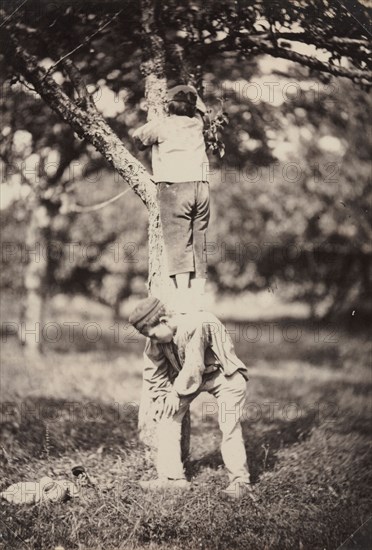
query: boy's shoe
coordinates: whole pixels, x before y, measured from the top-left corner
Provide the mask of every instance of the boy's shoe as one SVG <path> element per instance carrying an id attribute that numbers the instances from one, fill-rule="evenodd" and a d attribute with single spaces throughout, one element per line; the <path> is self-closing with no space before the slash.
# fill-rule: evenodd
<path id="1" fill-rule="evenodd" d="M 193 313 L 196 309 L 194 302 L 192 293 L 190 288 L 182 291 L 178 290 L 176 291 L 175 302 L 175 306 L 174 308 L 176 313 L 183 314 Z"/>
<path id="2" fill-rule="evenodd" d="M 247 496 L 254 502 L 258 501 L 257 500 L 253 492 L 252 486 L 250 483 L 242 482 L 231 482 L 227 488 L 221 491 L 221 495 L 225 498 L 232 500 L 240 500 L 246 496 Z"/>
<path id="3" fill-rule="evenodd" d="M 147 481 L 139 481 L 139 484 L 142 489 L 147 491 L 160 490 L 180 490 L 187 491 L 190 489 L 191 483 L 185 479 L 177 479 L 160 478 Z"/>

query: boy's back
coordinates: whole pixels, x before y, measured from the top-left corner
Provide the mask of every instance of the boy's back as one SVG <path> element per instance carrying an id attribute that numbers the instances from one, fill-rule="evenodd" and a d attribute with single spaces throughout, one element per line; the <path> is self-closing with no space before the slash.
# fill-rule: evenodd
<path id="1" fill-rule="evenodd" d="M 205 149 L 205 144 L 203 134 L 203 122 L 200 116 L 189 117 L 185 116 L 170 115 L 166 117 L 149 122 L 135 132 L 134 137 L 139 138 L 144 145 L 152 145 L 152 163 L 154 179 L 157 183 L 162 181 L 173 182 L 202 181 L 207 179 L 208 167 L 208 159 Z"/>

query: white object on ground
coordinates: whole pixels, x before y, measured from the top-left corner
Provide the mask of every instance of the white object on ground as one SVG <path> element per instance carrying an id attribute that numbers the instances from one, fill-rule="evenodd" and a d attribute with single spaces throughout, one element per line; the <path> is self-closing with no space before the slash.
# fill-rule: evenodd
<path id="1" fill-rule="evenodd" d="M 4 491 L 0 493 L 1 497 L 7 501 L 14 504 L 35 504 L 43 502 L 57 502 L 62 501 L 68 498 L 78 497 L 78 489 L 72 481 L 64 480 L 56 481 L 46 475 L 38 481 L 33 481 L 19 482 L 11 485 Z"/>

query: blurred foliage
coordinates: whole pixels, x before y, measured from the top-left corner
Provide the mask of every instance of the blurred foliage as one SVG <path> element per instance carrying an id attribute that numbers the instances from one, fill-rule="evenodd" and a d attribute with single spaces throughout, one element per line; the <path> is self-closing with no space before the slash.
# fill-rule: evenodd
<path id="1" fill-rule="evenodd" d="M 18 84 L 3 97 L 2 110 L 4 125 L 1 153 L 1 169 L 4 195 L 11 190 L 7 186 L 26 188 L 25 198 L 14 201 L 2 214 L 2 271 L 1 286 L 18 292 L 23 290 L 23 274 L 29 260 L 39 261 L 40 255 L 49 255 L 47 282 L 49 296 L 59 292 L 85 294 L 119 311 L 120 302 L 133 292 L 146 292 L 147 250 L 147 212 L 138 197 L 131 192 L 102 210 L 77 214 L 73 210 L 74 205 L 95 205 L 117 194 L 123 187 L 122 181 L 108 169 L 106 161 L 90 146 L 74 138 L 72 130 L 58 119 L 41 100 L 26 88 Z M 45 207 L 50 219 L 45 222 L 50 225 L 47 242 L 29 246 L 26 241 L 27 231 L 35 205 L 40 203 Z M 134 121 L 142 114 L 132 113 Z"/>
<path id="2" fill-rule="evenodd" d="M 211 225 L 208 250 L 212 276 L 219 288 L 236 292 L 248 289 L 255 291 L 267 288 L 270 292 L 278 290 L 281 297 L 309 302 L 314 313 L 331 315 L 341 310 L 369 313 L 372 248 L 370 164 L 371 138 L 366 115 L 371 109 L 371 98 L 346 81 L 332 81 L 334 87 L 317 88 L 317 92 L 310 86 L 275 107 L 264 102 L 252 103 L 241 94 L 231 96 L 230 123 L 224 136 L 227 143 L 226 162 L 219 166 L 215 163 L 213 196 L 215 213 Z M 303 75 L 277 75 L 276 81 L 281 92 L 286 82 L 307 83 Z"/>
<path id="3" fill-rule="evenodd" d="M 73 222 L 69 224 L 65 216 L 60 216 L 55 222 L 56 236 L 61 242 L 63 253 L 55 263 L 55 280 L 60 290 L 67 293 L 82 293 L 91 296 L 99 301 L 112 307 L 119 313 L 120 302 L 134 293 L 146 293 L 148 247 L 147 238 L 147 213 L 146 208 L 134 193 L 130 192 L 122 198 L 99 211 L 79 214 L 73 217 Z M 91 185 L 89 196 L 89 204 L 99 203 L 107 197 L 116 195 L 122 183 L 115 180 L 114 175 L 104 171 L 99 173 L 98 180 L 102 186 Z M 85 182 L 78 182 L 76 192 L 76 197 L 80 204 L 88 204 Z"/>

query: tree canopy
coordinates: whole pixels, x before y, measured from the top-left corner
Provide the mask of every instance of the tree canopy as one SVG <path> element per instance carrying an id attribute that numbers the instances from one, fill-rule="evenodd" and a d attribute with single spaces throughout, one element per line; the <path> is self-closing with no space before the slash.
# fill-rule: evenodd
<path id="1" fill-rule="evenodd" d="M 164 41 L 169 72 L 176 71 L 180 57 L 188 62 L 195 74 L 213 56 L 226 52 L 233 51 L 248 59 L 261 53 L 296 61 L 309 68 L 351 78 L 359 82 L 371 83 L 370 38 L 369 30 L 371 7 L 368 1 L 290 0 L 222 0 L 190 1 L 169 0 L 165 2 L 154 2 L 156 20 L 149 26 L 149 32 L 156 30 Z M 54 62 L 53 70 L 60 70 L 62 58 L 67 55 L 81 64 L 80 69 L 95 85 L 98 78 L 106 79 L 117 90 L 125 85 L 125 74 L 138 64 L 143 42 L 143 20 L 141 14 L 141 2 L 112 0 L 72 2 L 66 0 L 56 3 L 39 0 L 29 0 L 25 2 L 9 2 L 5 3 L 3 28 L 15 33 L 25 49 L 40 59 L 49 56 Z M 5 35 L 5 48 L 9 45 L 9 36 Z M 322 53 L 321 58 L 315 55 L 315 48 Z M 112 74 L 116 69 L 120 74 Z"/>
<path id="2" fill-rule="evenodd" d="M 221 263 L 213 252 L 210 259 L 212 275 L 222 289 L 236 290 L 264 288 L 276 278 L 300 282 L 298 296 L 311 294 L 323 299 L 333 285 L 332 295 L 336 300 L 340 285 L 331 275 L 334 269 L 324 255 L 314 263 L 307 251 L 295 265 L 283 254 L 272 261 L 273 250 L 300 241 L 308 243 L 329 241 L 340 246 L 335 264 L 353 266 L 364 296 L 371 252 L 366 244 L 371 232 L 365 205 L 368 198 L 368 153 L 370 145 L 366 135 L 366 114 L 370 106 L 366 92 L 371 83 L 370 3 L 366 1 L 290 0 L 235 1 L 231 0 L 184 1 L 109 1 L 53 2 L 29 0 L 2 4 L 1 51 L 3 113 L 6 126 L 2 136 L 2 158 L 6 171 L 14 172 L 26 157 L 36 153 L 42 183 L 28 182 L 49 209 L 63 212 L 62 199 L 70 185 L 71 167 L 76 162 L 82 167 L 73 200 L 91 204 L 80 189 L 89 185 L 89 198 L 99 202 L 117 190 L 108 182 L 107 175 L 114 168 L 147 205 L 150 215 L 156 205 L 154 190 L 148 172 L 148 153 L 135 153 L 130 137 L 134 128 L 146 118 L 145 79 L 149 74 L 172 83 L 191 82 L 198 87 L 212 111 L 227 110 L 230 120 L 223 137 L 226 153 L 222 166 L 217 159 L 215 207 L 221 222 L 211 230 L 213 239 L 234 248 L 244 227 L 244 242 L 271 242 L 274 246 L 262 248 L 259 260 L 248 253 Z M 69 223 L 58 221 L 54 237 L 66 242 L 74 234 L 87 239 L 86 223 L 97 238 L 98 251 L 129 228 L 119 222 L 109 232 L 110 216 L 116 219 L 131 203 L 126 200 L 99 214 L 84 215 L 84 223 L 70 213 Z M 104 273 L 91 260 L 70 270 L 70 274 L 96 272 L 93 281 L 118 274 L 117 266 L 106 262 Z M 236 168 L 250 177 L 226 184 L 220 173 Z M 145 233 L 138 228 L 146 223 L 146 212 L 135 205 L 138 241 L 143 243 Z M 30 150 L 16 150 L 17 131 L 31 135 Z M 263 64 L 270 58 L 279 60 L 268 75 Z M 364 258 L 361 270 L 352 259 L 352 251 Z M 334 151 L 321 145 L 329 136 L 334 137 Z M 297 162 L 297 179 L 287 171 L 289 164 Z M 266 175 L 254 181 L 254 170 L 266 170 Z M 56 165 L 46 173 L 42 166 L 54 159 Z M 92 172 L 104 175 L 91 181 L 86 177 Z M 133 275 L 145 271 L 143 262 Z M 356 280 L 354 271 L 350 270 L 350 281 Z M 69 274 L 64 270 L 58 284 Z M 106 291 L 94 292 L 102 298 Z M 277 103 L 277 92 L 283 97 Z M 24 169 L 21 178 L 28 179 Z M 282 153 L 287 142 L 287 154 Z"/>

